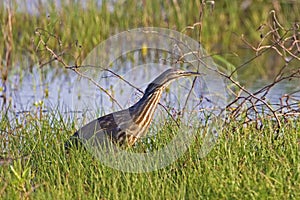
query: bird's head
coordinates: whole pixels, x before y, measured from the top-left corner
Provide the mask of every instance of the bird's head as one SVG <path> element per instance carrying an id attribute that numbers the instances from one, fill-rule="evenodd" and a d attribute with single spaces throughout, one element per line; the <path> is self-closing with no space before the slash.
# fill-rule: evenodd
<path id="1" fill-rule="evenodd" d="M 154 91 L 159 89 L 163 89 L 168 86 L 171 82 L 178 78 L 182 77 L 193 76 L 197 76 L 201 75 L 200 73 L 196 72 L 186 71 L 178 69 L 172 68 L 170 68 L 165 71 L 152 81 L 148 86 L 145 92 L 145 94 L 148 94 Z"/>

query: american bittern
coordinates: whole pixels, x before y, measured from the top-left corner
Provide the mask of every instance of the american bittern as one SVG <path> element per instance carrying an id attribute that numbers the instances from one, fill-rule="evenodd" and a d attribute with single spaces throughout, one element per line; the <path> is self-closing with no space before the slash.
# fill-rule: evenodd
<path id="1" fill-rule="evenodd" d="M 90 122 L 75 132 L 72 138 L 78 138 L 81 140 L 87 141 L 91 139 L 96 138 L 98 143 L 102 141 L 108 139 L 115 143 L 122 145 L 127 144 L 125 145 L 132 146 L 140 138 L 145 135 L 152 120 L 153 116 L 161 97 L 163 91 L 169 84 L 169 83 L 178 78 L 188 76 L 197 76 L 201 74 L 194 72 L 189 72 L 171 68 L 165 71 L 161 74 L 153 81 L 148 85 L 141 99 L 136 103 L 130 107 L 126 109 L 109 114 L 101 117 Z"/>

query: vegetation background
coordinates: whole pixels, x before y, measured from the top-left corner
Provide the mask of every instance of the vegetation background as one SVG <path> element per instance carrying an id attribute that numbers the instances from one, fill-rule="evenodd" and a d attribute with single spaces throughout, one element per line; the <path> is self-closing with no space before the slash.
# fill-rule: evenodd
<path id="1" fill-rule="evenodd" d="M 267 118 L 261 120 L 262 128 L 258 129 L 256 124 L 244 124 L 245 118 L 230 121 L 226 126 L 217 144 L 207 157 L 201 159 L 197 154 L 202 142 L 197 140 L 181 158 L 166 168 L 149 173 L 133 174 L 115 170 L 104 166 L 83 150 L 75 150 L 66 156 L 63 144 L 74 130 L 74 121 L 61 119 L 59 110 L 48 113 L 43 113 L 40 105 L 36 105 L 36 109 L 20 118 L 9 113 L 9 98 L 5 97 L 4 84 L 11 84 L 10 77 L 32 70 L 52 59 L 54 56 L 36 47 L 40 41 L 36 34 L 38 29 L 53 34 L 47 43 L 57 52 L 66 52 L 64 58 L 69 63 L 80 62 L 91 49 L 110 36 L 125 30 L 141 27 L 159 27 L 172 29 L 186 34 L 200 42 L 209 53 L 221 55 L 217 61 L 224 65 L 240 66 L 258 53 L 251 46 L 257 46 L 269 31 L 266 25 L 274 23 L 274 12 L 281 25 L 287 29 L 292 29 L 299 33 L 300 2 L 279 0 L 205 1 L 195 0 L 155 0 L 99 1 L 87 0 L 83 2 L 66 0 L 54 1 L 37 1 L 31 4 L 13 0 L 0 3 L 0 69 L 2 85 L 0 89 L 2 106 L 0 124 L 0 151 L 1 155 L 0 178 L 0 199 L 7 199 L 200 199 L 300 199 L 300 124 L 299 117 L 295 116 L 280 118 L 282 125 L 278 132 L 273 119 Z M 256 58 L 248 65 L 238 70 L 239 82 L 251 85 L 258 79 L 272 80 L 287 62 L 284 56 L 279 56 L 277 50 L 271 50 Z M 175 132 L 171 122 L 165 126 L 156 142 L 166 143 L 168 137 Z M 299 58 L 287 64 L 293 68 L 299 69 Z M 51 70 L 62 67 L 58 64 L 51 65 Z"/>

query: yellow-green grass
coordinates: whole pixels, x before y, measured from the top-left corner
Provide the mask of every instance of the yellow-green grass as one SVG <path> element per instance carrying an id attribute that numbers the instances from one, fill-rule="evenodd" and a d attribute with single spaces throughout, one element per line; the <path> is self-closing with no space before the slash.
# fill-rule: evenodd
<path id="1" fill-rule="evenodd" d="M 254 125 L 243 126 L 242 122 L 234 121 L 224 126 L 223 131 L 211 152 L 205 158 L 200 158 L 199 153 L 201 146 L 201 140 L 195 140 L 184 155 L 167 167 L 152 172 L 142 173 L 128 173 L 107 167 L 86 150 L 74 148 L 67 154 L 64 148 L 64 143 L 74 131 L 74 122 L 61 120 L 57 114 L 45 114 L 41 116 L 33 114 L 28 114 L 25 120 L 17 121 L 13 119 L 9 121 L 5 118 L 5 113 L 1 113 L 0 129 L 5 130 L 6 134 L 2 131 L 1 138 L 2 157 L 11 157 L 26 156 L 15 160 L 11 163 L 3 163 L 0 167 L 0 195 L 2 199 L 18 199 L 22 198 L 37 199 L 182 199 L 277 199 L 296 199 L 300 194 L 300 121 L 296 118 L 287 121 L 279 131 L 279 138 L 274 132 L 271 121 L 263 121 L 264 126 L 263 130 L 257 130 Z M 170 122 L 163 127 L 156 139 L 152 141 L 155 147 L 162 146 L 169 141 L 169 137 L 177 133 L 178 128 Z M 148 148 L 142 144 L 146 141 L 140 141 L 136 148 Z M 199 131 L 195 129 L 190 131 Z"/>

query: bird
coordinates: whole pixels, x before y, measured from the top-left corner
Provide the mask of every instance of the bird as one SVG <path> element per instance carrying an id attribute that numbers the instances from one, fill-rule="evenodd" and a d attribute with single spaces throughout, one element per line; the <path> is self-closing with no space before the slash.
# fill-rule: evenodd
<path id="1" fill-rule="evenodd" d="M 154 115 L 154 114 L 164 90 L 172 81 L 181 77 L 196 76 L 202 75 L 199 72 L 187 71 L 175 68 L 169 68 L 162 73 L 157 77 L 147 86 L 143 95 L 140 100 L 128 108 L 102 116 L 90 122 L 79 129 L 73 134 L 67 143 L 65 143 L 65 147 L 70 147 L 71 141 L 78 143 L 78 140 L 85 143 L 89 141 L 91 145 L 101 146 L 106 146 L 108 141 L 121 146 L 132 146 L 141 138 L 146 134 Z"/>

